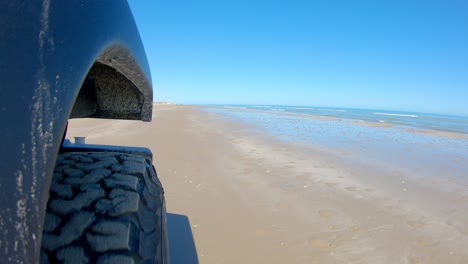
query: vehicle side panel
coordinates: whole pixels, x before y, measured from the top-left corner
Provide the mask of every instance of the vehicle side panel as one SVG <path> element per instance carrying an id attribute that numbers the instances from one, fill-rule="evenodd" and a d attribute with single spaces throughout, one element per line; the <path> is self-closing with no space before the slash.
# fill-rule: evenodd
<path id="1" fill-rule="evenodd" d="M 151 109 L 148 113 L 152 98 L 150 74 L 143 47 L 127 2 L 122 0 L 77 1 L 46 1 L 2 1 L 0 8 L 0 132 L 1 139 L 0 156 L 0 238 L 1 262 L 22 263 L 36 263 L 39 257 L 44 212 L 55 162 L 67 121 L 82 83 L 93 64 L 108 51 L 114 49 L 114 53 L 107 54 L 108 64 L 130 78 L 146 96 L 145 100 L 146 114 L 143 118 L 147 120 L 151 119 Z M 119 54 L 123 54 L 133 61 L 132 66 L 119 61 Z"/>

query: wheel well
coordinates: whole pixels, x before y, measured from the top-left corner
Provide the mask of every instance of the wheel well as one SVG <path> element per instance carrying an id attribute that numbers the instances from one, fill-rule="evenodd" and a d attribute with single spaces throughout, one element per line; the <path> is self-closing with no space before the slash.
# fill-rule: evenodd
<path id="1" fill-rule="evenodd" d="M 92 65 L 82 83 L 80 91 L 76 93 L 75 102 L 69 118 L 91 117 L 96 118 L 141 120 L 146 122 L 150 122 L 152 118 L 152 105 L 153 95 L 150 70 L 144 52 L 126 46 L 118 43 L 115 43 L 102 49 L 98 52 L 99 56 L 95 57 Z"/>
<path id="2" fill-rule="evenodd" d="M 100 62 L 96 61 L 88 73 L 83 83 L 73 106 L 70 118 L 79 118 L 88 117 L 112 119 L 133 119 L 142 120 L 142 109 L 144 102 L 144 96 L 134 83 L 127 79 L 124 75 L 114 68 Z"/>

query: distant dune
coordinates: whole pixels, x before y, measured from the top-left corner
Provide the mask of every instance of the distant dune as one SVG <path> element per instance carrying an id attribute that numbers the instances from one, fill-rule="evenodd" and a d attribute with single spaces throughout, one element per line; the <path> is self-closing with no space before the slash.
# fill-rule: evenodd
<path id="1" fill-rule="evenodd" d="M 176 105 L 176 103 L 170 102 L 153 102 L 153 105 Z"/>

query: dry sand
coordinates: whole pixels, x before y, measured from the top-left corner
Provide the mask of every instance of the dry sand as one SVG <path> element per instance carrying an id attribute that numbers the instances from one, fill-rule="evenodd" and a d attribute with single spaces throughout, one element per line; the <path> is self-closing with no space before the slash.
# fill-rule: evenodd
<path id="1" fill-rule="evenodd" d="M 170 227 L 171 253 L 173 263 L 418 263 L 468 263 L 468 204 L 467 185 L 453 186 L 448 182 L 431 179 L 412 180 L 395 168 L 387 169 L 346 163 L 346 158 L 354 154 L 319 150 L 312 147 L 278 142 L 243 125 L 234 123 L 216 114 L 204 112 L 193 106 L 156 105 L 152 123 L 106 120 L 71 120 L 68 137 L 87 136 L 87 143 L 139 146 L 149 147 L 154 152 L 156 168 L 165 188 Z M 189 220 L 176 222 L 178 216 L 186 216 Z"/>

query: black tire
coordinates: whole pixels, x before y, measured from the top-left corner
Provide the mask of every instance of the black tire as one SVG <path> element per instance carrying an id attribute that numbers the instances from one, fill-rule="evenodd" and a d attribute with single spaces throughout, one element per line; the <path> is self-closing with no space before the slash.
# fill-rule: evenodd
<path id="1" fill-rule="evenodd" d="M 120 153 L 98 152 L 87 153 L 83 152 L 59 153 L 53 177 L 44 225 L 41 252 L 41 263 L 168 263 L 167 227 L 164 195 L 162 187 L 150 160 L 140 156 Z"/>

